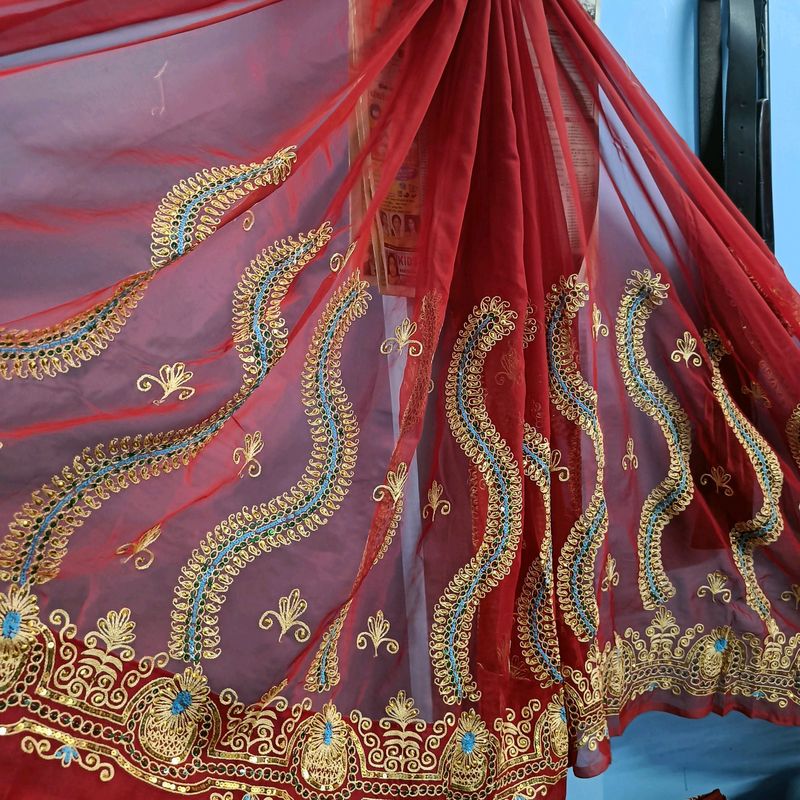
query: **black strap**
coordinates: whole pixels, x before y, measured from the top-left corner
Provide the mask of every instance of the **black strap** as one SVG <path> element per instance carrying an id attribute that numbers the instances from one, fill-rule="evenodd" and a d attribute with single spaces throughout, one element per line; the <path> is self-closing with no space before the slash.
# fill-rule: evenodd
<path id="1" fill-rule="evenodd" d="M 758 94 L 757 89 L 758 67 L 758 45 L 754 4 L 753 0 L 729 0 L 728 59 L 725 107 L 725 187 L 728 194 L 752 225 L 758 224 L 756 214 L 758 190 L 757 176 L 758 128 Z"/>
<path id="2" fill-rule="evenodd" d="M 767 31 L 766 0 L 698 0 L 698 88 L 699 154 L 706 167 L 746 217 L 772 247 L 772 213 L 769 121 Z M 727 31 L 727 68 L 723 76 L 723 32 Z"/>
<path id="3" fill-rule="evenodd" d="M 699 0 L 698 13 L 698 96 L 699 154 L 703 163 L 718 183 L 724 186 L 724 161 L 723 136 L 721 6 L 720 0 Z"/>

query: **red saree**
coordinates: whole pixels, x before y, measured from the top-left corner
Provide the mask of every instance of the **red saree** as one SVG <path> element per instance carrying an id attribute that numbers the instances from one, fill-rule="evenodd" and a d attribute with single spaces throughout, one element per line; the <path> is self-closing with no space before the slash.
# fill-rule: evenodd
<path id="1" fill-rule="evenodd" d="M 800 374 L 798 299 L 771 255 L 660 115 L 576 0 L 304 0 L 117 4 L 41 1 L 1 12 L 0 82 L 2 116 L 0 402 L 0 744 L 4 797 L 151 797 L 183 794 L 218 800 L 434 797 L 474 800 L 564 797 L 566 769 L 595 775 L 610 761 L 609 738 L 640 712 L 657 708 L 692 717 L 735 710 L 786 724 L 798 723 Z"/>

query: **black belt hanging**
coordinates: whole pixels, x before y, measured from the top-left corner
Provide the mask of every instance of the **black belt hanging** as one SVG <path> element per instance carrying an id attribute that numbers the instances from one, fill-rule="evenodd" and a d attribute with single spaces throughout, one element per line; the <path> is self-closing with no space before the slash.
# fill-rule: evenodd
<path id="1" fill-rule="evenodd" d="M 769 108 L 768 37 L 767 0 L 698 0 L 698 89 L 699 151 L 701 159 L 710 172 L 772 249 L 773 243 Z M 722 41 L 727 31 L 727 42 Z"/>

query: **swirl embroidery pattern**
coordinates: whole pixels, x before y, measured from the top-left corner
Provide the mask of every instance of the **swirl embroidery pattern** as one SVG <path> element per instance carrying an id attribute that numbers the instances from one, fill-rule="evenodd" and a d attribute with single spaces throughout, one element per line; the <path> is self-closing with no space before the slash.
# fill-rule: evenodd
<path id="1" fill-rule="evenodd" d="M 687 508 L 693 496 L 694 486 L 689 467 L 691 448 L 691 431 L 687 416 L 677 400 L 658 377 L 648 362 L 644 346 L 645 325 L 653 310 L 663 302 L 669 287 L 660 282 L 660 275 L 634 270 L 622 297 L 616 323 L 617 351 L 626 390 L 637 407 L 656 420 L 666 440 L 670 459 L 668 474 L 648 495 L 641 512 L 638 538 L 639 586 L 644 608 L 651 610 L 666 603 L 676 591 L 664 570 L 661 557 L 661 537 L 664 529 L 671 519 Z"/>
<path id="2" fill-rule="evenodd" d="M 234 337 L 245 374 L 242 386 L 232 398 L 212 415 L 196 425 L 175 431 L 124 438 L 86 449 L 39 491 L 16 514 L 0 547 L 0 578 L 20 582 L 43 583 L 55 576 L 66 551 L 69 537 L 102 502 L 130 485 L 179 468 L 189 463 L 244 403 L 284 354 L 286 346 L 285 324 L 281 316 L 281 305 L 294 279 L 330 239 L 331 229 L 328 222 L 300 237 L 278 242 L 251 262 L 235 292 L 233 321 Z"/>
<path id="3" fill-rule="evenodd" d="M 324 526 L 347 494 L 356 462 L 358 426 L 343 387 L 339 363 L 344 337 L 354 321 L 365 313 L 369 299 L 368 286 L 356 272 L 334 293 L 317 325 L 307 354 L 302 379 L 303 402 L 306 407 L 313 445 L 306 470 L 295 486 L 267 503 L 241 510 L 220 523 L 207 536 L 183 568 L 175 591 L 170 652 L 173 657 L 195 663 L 203 658 L 214 659 L 220 654 L 217 615 L 237 574 L 259 555 L 297 540 Z"/>
<path id="4" fill-rule="evenodd" d="M 752 519 L 736 523 L 729 533 L 734 559 L 745 585 L 747 604 L 765 621 L 770 619 L 770 604 L 756 578 L 753 554 L 754 548 L 774 543 L 782 532 L 784 522 L 778 506 L 783 484 L 783 476 L 776 455 L 756 429 L 733 402 L 722 377 L 719 364 L 726 351 L 717 333 L 712 329 L 703 332 L 703 340 L 711 358 L 712 387 L 728 424 L 745 450 L 752 465 L 764 499 L 761 509 Z"/>
<path id="5" fill-rule="evenodd" d="M 539 682 L 544 686 L 563 683 L 563 677 L 559 669 L 560 659 L 554 614 L 553 577 L 553 553 L 550 500 L 550 448 L 547 439 L 526 422 L 523 444 L 523 467 L 526 475 L 541 491 L 544 506 L 545 520 L 544 534 L 539 553 L 532 563 L 526 575 L 518 603 L 517 614 L 519 638 L 524 657 Z"/>
<path id="6" fill-rule="evenodd" d="M 286 180 L 296 159 L 294 147 L 286 147 L 261 163 L 206 169 L 175 185 L 160 202 L 152 224 L 151 251 L 151 268 L 140 272 L 120 283 L 111 296 L 89 309 L 49 327 L 31 330 L 0 330 L 0 377 L 7 379 L 52 377 L 78 367 L 104 350 L 124 325 L 157 272 L 215 232 L 221 221 L 221 215 L 247 194 L 267 185 L 276 185 Z"/>
<path id="7" fill-rule="evenodd" d="M 480 472 L 488 491 L 485 529 L 478 552 L 452 579 L 434 609 L 430 648 L 436 683 L 445 702 L 451 704 L 467 699 L 476 700 L 481 696 L 469 667 L 469 647 L 472 619 L 482 598 L 509 573 L 521 536 L 522 491 L 519 467 L 511 449 L 490 420 L 486 408 L 482 379 L 485 359 L 494 345 L 513 331 L 516 313 L 509 309 L 509 302 L 493 297 L 484 299 L 473 310 L 463 327 L 456 342 L 448 371 L 445 399 L 448 422 L 454 437 L 470 460 Z"/>
<path id="8" fill-rule="evenodd" d="M 571 328 L 578 311 L 588 301 L 588 286 L 578 281 L 577 274 L 559 280 L 547 298 L 546 340 L 551 395 L 560 413 L 578 426 L 590 438 L 594 449 L 596 465 L 595 487 L 586 508 L 572 527 L 560 554 L 557 571 L 557 594 L 566 620 L 580 641 L 591 641 L 597 633 L 598 612 L 595 594 L 595 560 L 608 526 L 607 510 L 603 487 L 604 462 L 603 437 L 597 414 L 597 394 L 581 373 L 575 357 Z"/>

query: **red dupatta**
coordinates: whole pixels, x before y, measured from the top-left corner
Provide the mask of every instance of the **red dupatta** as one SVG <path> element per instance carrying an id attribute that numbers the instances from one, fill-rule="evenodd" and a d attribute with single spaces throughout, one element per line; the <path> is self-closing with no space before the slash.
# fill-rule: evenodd
<path id="1" fill-rule="evenodd" d="M 562 798 L 566 768 L 591 776 L 609 764 L 609 738 L 640 712 L 659 708 L 691 717 L 736 710 L 790 725 L 798 720 L 798 477 L 800 414 L 797 297 L 771 255 L 678 138 L 575 0 L 416 0 L 407 2 L 282 2 L 140 4 L 135 8 L 46 3 L 0 16 L 4 175 L 0 196 L 3 254 L 0 300 L 0 515 L 7 526 L 0 548 L 0 756 L 10 797 L 81 796 L 100 787 L 112 798 L 177 794 L 215 798 Z"/>

